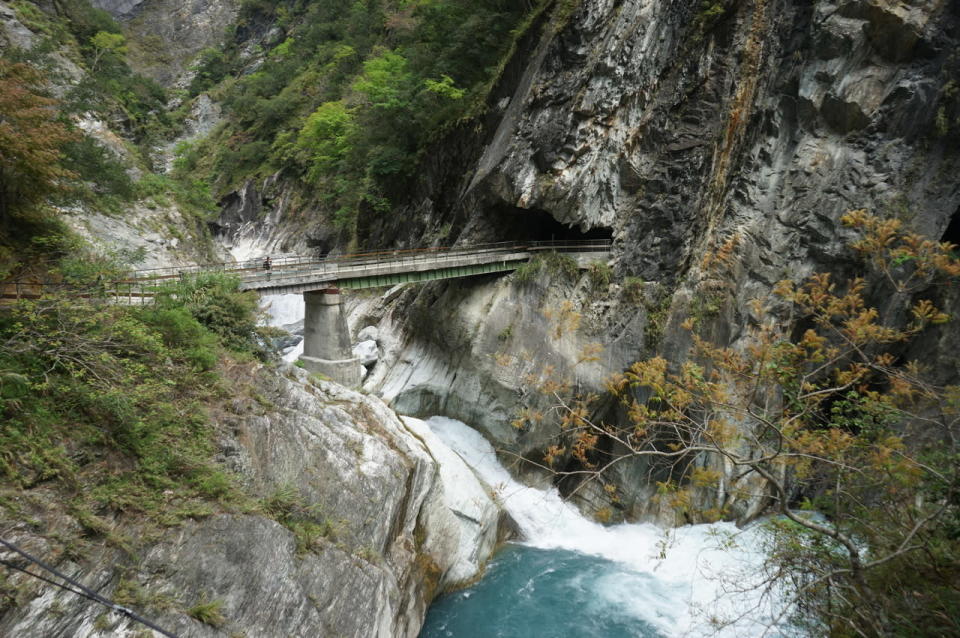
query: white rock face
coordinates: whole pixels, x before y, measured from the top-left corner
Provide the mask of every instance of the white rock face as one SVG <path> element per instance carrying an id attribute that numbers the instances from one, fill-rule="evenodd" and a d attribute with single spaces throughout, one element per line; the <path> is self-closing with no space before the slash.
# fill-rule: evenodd
<path id="1" fill-rule="evenodd" d="M 376 340 L 365 340 L 353 346 L 352 351 L 353 356 L 359 359 L 363 366 L 369 366 L 377 362 L 379 358 L 379 353 Z"/>
<path id="2" fill-rule="evenodd" d="M 262 367 L 248 379 L 257 389 L 261 403 L 239 396 L 222 420 L 218 454 L 225 466 L 240 476 L 249 493 L 266 499 L 281 490 L 292 491 L 304 506 L 300 516 L 325 531 L 307 538 L 262 514 L 224 513 L 187 522 L 141 550 L 136 564 L 115 548 L 93 542 L 82 565 L 60 561 L 61 568 L 112 598 L 122 575 L 151 593 L 178 601 L 174 607 L 151 610 L 150 619 L 183 638 L 210 638 L 239 634 L 260 638 L 339 636 L 354 638 L 416 638 L 427 608 L 435 593 L 475 576 L 495 544 L 500 513 L 479 482 L 454 453 L 424 433 L 423 423 L 405 424 L 380 400 L 309 378 L 305 371 L 289 365 L 276 372 Z M 61 636 L 96 638 L 104 635 L 95 622 L 104 609 L 70 593 L 39 585 L 17 606 L 0 615 L 0 636 Z M 0 514 L 6 537 L 45 558 L 51 554 L 49 543 L 25 523 L 7 520 Z M 221 601 L 225 625 L 217 630 L 192 618 L 183 611 L 203 598 Z M 132 638 L 143 628 L 116 616 L 109 636 Z"/>
<path id="3" fill-rule="evenodd" d="M 416 335 L 410 326 L 395 323 L 404 319 L 403 309 L 390 305 L 379 325 L 381 358 L 363 387 L 377 394 L 401 413 L 414 416 L 450 415 L 482 431 L 499 447 L 505 447 L 523 455 L 532 451 L 524 446 L 546 440 L 551 432 L 535 432 L 521 438 L 521 431 L 510 425 L 523 405 L 523 398 L 532 394 L 530 379 L 542 374 L 548 363 L 559 373 L 574 375 L 582 387 L 601 390 L 606 371 L 628 366 L 632 348 L 637 347 L 630 321 L 623 324 L 622 333 L 599 354 L 599 360 L 578 362 L 592 343 L 600 340 L 588 324 L 592 308 L 588 290 L 572 285 L 546 281 L 534 288 L 512 286 L 507 278 L 486 283 L 446 288 L 438 303 L 445 314 L 430 319 L 430 326 L 420 326 Z M 555 323 L 546 316 L 568 300 L 575 300 L 583 310 L 582 326 L 556 337 Z"/>
<path id="4" fill-rule="evenodd" d="M 375 326 L 368 326 L 360 330 L 357 337 L 359 342 L 368 341 L 377 341 L 379 337 L 379 329 Z"/>
<path id="5" fill-rule="evenodd" d="M 444 530 L 445 534 L 455 535 L 458 539 L 452 563 L 442 581 L 442 586 L 452 586 L 468 582 L 477 576 L 496 545 L 501 511 L 491 495 L 491 489 L 481 481 L 463 459 L 438 438 L 424 421 L 409 417 L 401 417 L 407 428 L 419 438 L 439 465 L 442 496 L 440 500 L 432 500 L 427 503 L 426 516 L 426 527 L 436 534 Z"/>
<path id="6" fill-rule="evenodd" d="M 205 259 L 202 254 L 194 254 L 189 244 L 161 231 L 167 228 L 184 228 L 188 227 L 179 210 L 174 206 L 160 206 L 152 207 L 140 202 L 133 204 L 122 218 L 84 211 L 72 211 L 64 215 L 64 220 L 75 231 L 91 243 L 105 252 L 121 250 L 136 257 L 132 265 L 138 269 L 161 268 L 192 265 Z"/>

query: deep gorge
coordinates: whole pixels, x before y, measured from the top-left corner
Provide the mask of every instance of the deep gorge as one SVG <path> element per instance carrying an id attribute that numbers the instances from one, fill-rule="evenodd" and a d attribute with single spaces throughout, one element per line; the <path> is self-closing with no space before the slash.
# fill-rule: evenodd
<path id="1" fill-rule="evenodd" d="M 808 567 L 859 604 L 834 615 L 836 600 L 811 585 L 800 628 L 809 635 L 955 635 L 957 611 L 957 386 L 960 382 L 957 249 L 919 241 L 960 244 L 960 9 L 956 3 L 882 0 L 715 0 L 546 0 L 539 2 L 252 0 L 136 1 L 0 0 L 0 30 L 2 115 L 19 128 L 4 129 L 0 223 L 2 477 L 0 533 L 186 636 L 416 636 L 435 597 L 471 584 L 516 529 L 491 486 L 400 416 L 456 418 L 483 433 L 515 480 L 561 493 L 586 518 L 607 526 L 771 525 L 777 534 L 812 534 L 843 554 L 843 533 L 878 553 L 920 537 L 926 555 L 910 581 L 903 569 L 918 553 L 895 554 L 864 573 L 823 554 L 773 552 L 786 574 Z M 376 352 L 359 387 L 345 389 L 283 361 L 272 345 L 298 339 L 263 330 L 255 299 L 220 281 L 173 282 L 150 310 L 97 303 L 97 288 L 136 269 L 300 255 L 337 257 L 368 251 L 552 240 L 613 240 L 609 261 L 581 268 L 548 254 L 515 271 L 345 294 L 350 340 Z M 12 573 L 0 576 L 0 634 L 15 636 L 145 636 L 129 621 Z M 853 454 L 896 495 L 851 480 L 833 456 L 821 463 L 756 459 L 792 444 L 797 455 Z M 798 294 L 816 273 L 830 273 L 829 310 Z M 816 511 L 836 534 L 794 529 L 784 512 Z M 297 302 L 275 298 L 272 321 L 296 332 Z M 738 378 L 758 379 L 748 407 L 730 414 Z M 62 296 L 25 302 L 8 291 L 42 283 Z M 842 474 L 857 496 L 841 507 L 830 483 Z M 826 348 L 845 339 L 857 346 L 841 357 Z M 829 398 L 807 405 L 798 398 L 821 389 Z M 861 208 L 890 226 L 848 217 Z"/>

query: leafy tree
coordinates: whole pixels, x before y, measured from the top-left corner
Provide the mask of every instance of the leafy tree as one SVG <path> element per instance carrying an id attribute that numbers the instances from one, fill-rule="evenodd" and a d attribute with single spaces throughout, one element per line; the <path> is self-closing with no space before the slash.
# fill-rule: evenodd
<path id="1" fill-rule="evenodd" d="M 9 226 L 12 217 L 19 217 L 32 212 L 50 196 L 64 188 L 64 181 L 73 175 L 61 165 L 64 145 L 78 138 L 59 118 L 55 109 L 56 101 L 44 95 L 42 74 L 28 64 L 0 61 L 0 225 Z"/>
<path id="2" fill-rule="evenodd" d="M 309 173 L 311 179 L 315 180 L 321 175 L 340 168 L 352 147 L 352 139 L 356 132 L 356 125 L 353 113 L 342 101 L 324 103 L 308 117 L 298 136 L 297 145 L 307 156 L 311 167 Z"/>
<path id="3" fill-rule="evenodd" d="M 224 346 L 240 352 L 261 352 L 258 322 L 260 314 L 258 295 L 250 291 L 241 291 L 239 279 L 219 274 L 201 274 L 160 290 L 158 294 L 157 306 L 164 310 L 183 309 L 202 325 L 220 338 Z"/>
<path id="4" fill-rule="evenodd" d="M 389 111 L 405 108 L 409 103 L 413 76 L 408 70 L 407 60 L 401 55 L 393 51 L 381 49 L 372 57 L 363 63 L 363 73 L 353 82 L 353 89 L 364 95 L 366 99 L 373 108 Z"/>
<path id="5" fill-rule="evenodd" d="M 591 418 L 592 397 L 566 399 L 558 383 L 543 384 L 557 402 L 563 439 L 546 451 L 545 466 L 571 457 L 580 467 L 560 474 L 596 478 L 626 459 L 647 459 L 652 473 L 660 476 L 660 499 L 692 516 L 697 491 L 718 490 L 729 496 L 765 493 L 771 509 L 781 516 L 772 523 L 768 587 L 787 589 L 790 609 L 799 610 L 793 620 L 819 634 L 853 636 L 957 634 L 960 626 L 960 386 L 938 387 L 921 362 L 907 359 L 911 342 L 951 319 L 931 301 L 944 281 L 955 294 L 960 268 L 954 246 L 929 240 L 907 231 L 898 220 L 883 220 L 856 210 L 842 220 L 864 234 L 854 245 L 880 275 L 872 285 L 860 278 L 838 285 L 829 274 L 816 274 L 801 282 L 782 281 L 769 299 L 752 302 L 752 325 L 740 348 L 718 346 L 696 335 L 692 318 L 684 326 L 693 332 L 693 357 L 679 365 L 658 357 L 638 362 L 608 382 L 609 394 L 623 405 L 624 420 L 608 423 Z M 736 257 L 730 241 L 710 259 L 710 268 L 729 269 Z M 801 330 L 791 330 L 790 315 L 800 320 Z M 871 305 L 869 299 L 882 299 L 883 310 Z M 526 414 L 519 423 L 545 416 Z M 722 467 L 730 478 L 721 485 Z"/>
<path id="6" fill-rule="evenodd" d="M 126 54 L 127 50 L 125 37 L 119 33 L 113 33 L 106 31 L 100 31 L 91 38 L 90 43 L 94 51 L 94 57 L 91 63 L 91 70 L 96 71 L 102 58 L 106 55 L 121 57 Z"/>

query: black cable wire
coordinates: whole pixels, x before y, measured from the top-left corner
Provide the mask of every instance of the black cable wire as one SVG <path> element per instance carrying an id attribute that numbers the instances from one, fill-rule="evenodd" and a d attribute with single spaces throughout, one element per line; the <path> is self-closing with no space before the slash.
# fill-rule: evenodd
<path id="1" fill-rule="evenodd" d="M 49 578 L 41 574 L 37 574 L 29 571 L 26 568 L 11 562 L 4 560 L 0 560 L 0 565 L 3 565 L 7 567 L 38 579 L 81 596 L 89 598 L 84 592 L 72 588 Z"/>
<path id="2" fill-rule="evenodd" d="M 24 568 L 3 560 L 0 563 L 9 567 L 76 594 L 105 606 L 116 612 L 150 628 L 169 638 L 180 638 L 175 634 L 167 631 L 129 609 L 117 604 L 58 571 L 43 561 L 38 559 L 6 540 L 0 538 L 0 544 L 14 552 L 66 582 L 69 586 L 54 581 L 44 576 L 33 573 Z"/>

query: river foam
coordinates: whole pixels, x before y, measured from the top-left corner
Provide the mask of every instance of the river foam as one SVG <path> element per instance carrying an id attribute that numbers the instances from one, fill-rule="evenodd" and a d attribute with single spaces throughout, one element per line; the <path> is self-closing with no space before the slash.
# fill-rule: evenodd
<path id="1" fill-rule="evenodd" d="M 493 448 L 479 433 L 459 421 L 434 416 L 426 421 L 437 436 L 463 458 L 492 489 L 523 532 L 523 545 L 542 550 L 556 550 L 559 563 L 571 560 L 566 552 L 595 557 L 608 563 L 603 569 L 579 568 L 583 574 L 591 573 L 588 585 L 598 605 L 637 618 L 663 636 L 736 636 L 789 635 L 792 631 L 770 628 L 776 601 L 762 596 L 763 532 L 759 527 L 739 531 L 732 523 L 687 526 L 666 531 L 651 524 L 627 524 L 604 526 L 583 517 L 575 507 L 563 501 L 557 491 L 529 487 L 515 481 L 497 459 Z M 457 635 L 443 632 L 429 635 Z M 492 633 L 488 635 L 512 635 L 508 633 Z"/>

